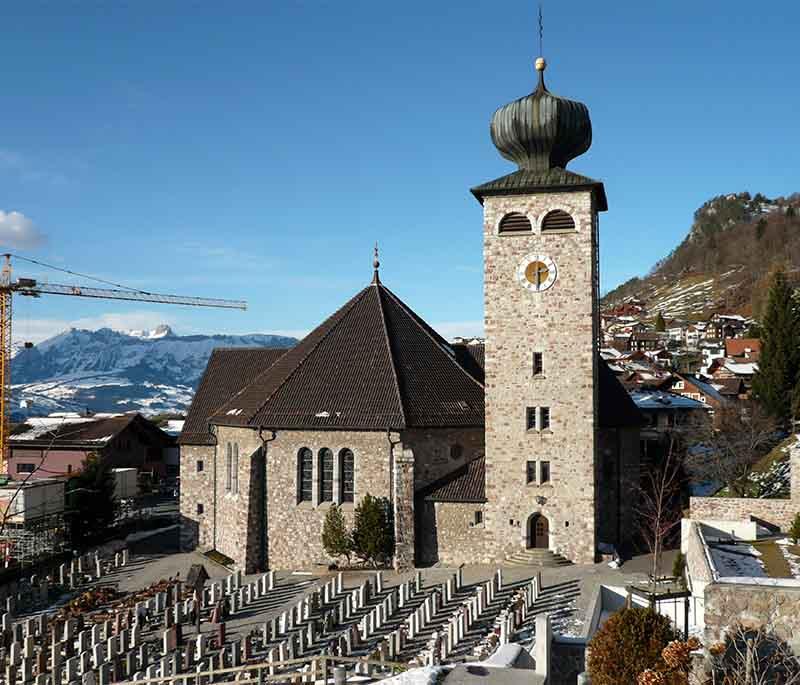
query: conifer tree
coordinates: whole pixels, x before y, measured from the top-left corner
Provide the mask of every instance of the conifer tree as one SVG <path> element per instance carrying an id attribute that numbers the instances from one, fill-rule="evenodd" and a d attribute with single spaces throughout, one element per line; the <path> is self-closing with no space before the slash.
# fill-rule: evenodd
<path id="1" fill-rule="evenodd" d="M 800 369 L 800 322 L 790 288 L 782 269 L 775 272 L 769 294 L 766 310 L 761 323 L 761 334 L 762 347 L 758 371 L 753 379 L 753 391 L 755 396 L 769 414 L 782 423 L 786 423 L 791 416 L 793 393 L 798 381 L 798 373 Z"/>
<path id="2" fill-rule="evenodd" d="M 346 523 L 340 507 L 333 503 L 326 514 L 323 527 L 322 538 L 323 547 L 328 555 L 334 558 L 342 556 L 346 558 L 349 566 L 352 549 L 352 539 L 346 528 Z"/>
<path id="3" fill-rule="evenodd" d="M 658 332 L 664 332 L 666 329 L 666 323 L 664 318 L 661 312 L 659 312 L 656 319 L 655 326 L 655 330 Z"/>
<path id="4" fill-rule="evenodd" d="M 381 564 L 386 562 L 392 557 L 394 549 L 394 537 L 393 524 L 388 502 L 367 494 L 356 507 L 352 534 L 353 550 L 363 561 L 376 567 Z"/>

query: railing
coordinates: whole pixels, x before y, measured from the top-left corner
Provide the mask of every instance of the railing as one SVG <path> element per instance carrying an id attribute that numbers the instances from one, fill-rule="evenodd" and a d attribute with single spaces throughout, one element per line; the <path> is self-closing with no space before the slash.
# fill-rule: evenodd
<path id="1" fill-rule="evenodd" d="M 163 684 L 200 685 L 204 683 L 219 683 L 234 682 L 243 684 L 250 683 L 261 685 L 269 683 L 313 683 L 320 679 L 324 684 L 333 677 L 333 668 L 338 665 L 353 665 L 356 674 L 378 680 L 395 675 L 406 670 L 407 665 L 397 662 L 374 660 L 355 657 L 321 655 L 312 657 L 289 660 L 259 663 L 219 669 L 184 673 L 133 680 L 117 681 L 129 685 L 148 685 Z M 284 670 L 284 673 L 275 673 L 276 670 Z"/>

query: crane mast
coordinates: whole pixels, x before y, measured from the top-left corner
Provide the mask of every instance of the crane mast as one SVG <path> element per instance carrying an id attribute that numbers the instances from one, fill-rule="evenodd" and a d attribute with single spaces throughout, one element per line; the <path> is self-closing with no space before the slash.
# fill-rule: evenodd
<path id="1" fill-rule="evenodd" d="M 16 281 L 12 280 L 11 254 L 5 254 L 2 269 L 0 273 L 0 463 L 0 471 L 4 471 L 8 454 L 9 420 L 11 401 L 11 385 L 10 370 L 12 351 L 12 304 L 14 294 L 38 298 L 43 295 L 55 295 L 113 300 L 137 301 L 173 305 L 208 307 L 245 310 L 247 305 L 246 301 L 182 296 L 154 293 L 145 291 L 119 288 L 100 288 L 48 283 L 39 283 L 33 278 L 20 278 Z"/>

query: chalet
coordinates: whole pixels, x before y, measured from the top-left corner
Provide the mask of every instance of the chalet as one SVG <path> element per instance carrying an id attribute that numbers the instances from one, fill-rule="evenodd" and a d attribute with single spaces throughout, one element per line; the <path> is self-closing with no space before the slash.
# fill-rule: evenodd
<path id="1" fill-rule="evenodd" d="M 137 414 L 83 416 L 76 414 L 57 414 L 46 417 L 30 418 L 15 427 L 9 438 L 8 470 L 11 477 L 36 479 L 67 476 L 80 470 L 88 457 L 94 455 L 108 463 L 111 468 L 136 468 L 159 478 L 166 476 L 165 453 L 175 446 L 175 440 L 148 420 Z"/>

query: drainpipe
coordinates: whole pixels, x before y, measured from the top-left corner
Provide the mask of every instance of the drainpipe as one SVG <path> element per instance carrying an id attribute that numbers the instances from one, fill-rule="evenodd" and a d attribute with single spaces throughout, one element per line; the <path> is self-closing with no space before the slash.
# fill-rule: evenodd
<path id="1" fill-rule="evenodd" d="M 269 437 L 265 437 L 263 427 L 259 427 L 258 436 L 262 444 L 263 464 L 262 492 L 261 497 L 263 504 L 263 524 L 261 536 L 262 561 L 264 565 L 264 571 L 268 570 L 269 562 L 269 556 L 268 549 L 269 540 L 267 520 L 268 508 L 267 459 L 267 443 L 274 441 L 277 433 L 273 430 L 269 430 Z"/>
<path id="2" fill-rule="evenodd" d="M 208 427 L 208 432 L 212 437 L 214 445 L 213 456 L 213 504 L 212 527 L 212 548 L 216 551 L 217 525 L 217 458 L 218 446 L 217 427 L 209 422 Z"/>

